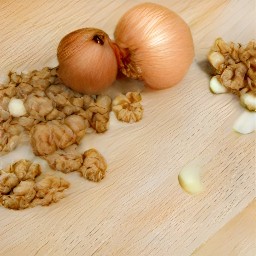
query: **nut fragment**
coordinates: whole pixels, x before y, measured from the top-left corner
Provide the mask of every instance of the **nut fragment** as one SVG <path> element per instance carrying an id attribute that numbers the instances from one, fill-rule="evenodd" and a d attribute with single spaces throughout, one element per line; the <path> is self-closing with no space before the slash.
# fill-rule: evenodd
<path id="1" fill-rule="evenodd" d="M 91 181 L 98 182 L 104 178 L 107 167 L 107 165 L 104 158 L 103 157 L 98 151 L 94 149 L 91 149 L 84 152 L 83 157 L 84 158 L 83 165 L 79 170 L 83 177 L 84 177 Z"/>
<path id="2" fill-rule="evenodd" d="M 114 112 L 118 120 L 123 121 L 129 123 L 137 122 L 142 119 L 143 112 L 143 108 L 141 104 L 141 97 L 140 93 L 134 92 L 129 92 L 125 95 L 120 95 L 115 98 L 112 103 L 112 109 Z"/>

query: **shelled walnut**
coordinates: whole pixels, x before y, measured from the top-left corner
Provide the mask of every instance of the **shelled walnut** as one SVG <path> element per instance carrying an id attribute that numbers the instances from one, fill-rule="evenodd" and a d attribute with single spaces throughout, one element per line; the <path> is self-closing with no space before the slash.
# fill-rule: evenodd
<path id="1" fill-rule="evenodd" d="M 101 95 L 95 96 L 83 95 L 74 91 L 62 84 L 57 75 L 56 69 L 50 69 L 46 67 L 39 71 L 35 70 L 31 72 L 18 74 L 14 72 L 9 72 L 9 84 L 3 85 L 0 89 L 0 127 L 1 131 L 4 135 L 3 139 L 0 144 L 0 153 L 5 153 L 14 150 L 21 141 L 20 134 L 10 135 L 8 131 L 15 125 L 22 125 L 24 133 L 28 134 L 28 131 L 37 131 L 37 134 L 43 132 L 40 137 L 41 141 L 44 141 L 44 145 L 41 153 L 35 151 L 38 155 L 45 154 L 50 154 L 54 151 L 59 148 L 58 145 L 55 150 L 53 145 L 49 144 L 48 149 L 53 146 L 52 150 L 47 151 L 45 145 L 48 143 L 43 139 L 51 138 L 46 136 L 53 133 L 49 131 L 54 130 L 55 137 L 63 138 L 61 142 L 65 143 L 66 136 L 69 132 L 67 126 L 80 130 L 75 130 L 76 138 L 71 144 L 79 142 L 85 134 L 85 129 L 81 127 L 73 127 L 78 123 L 74 119 L 74 115 L 77 115 L 76 119 L 83 118 L 84 127 L 92 127 L 97 133 L 104 132 L 108 129 L 109 116 L 111 109 L 111 101 L 110 97 Z M 8 106 L 9 102 L 14 100 L 23 105 L 24 111 L 20 112 L 17 107 L 17 112 L 10 113 Z M 58 122 L 61 126 L 64 122 L 67 129 L 59 128 Z M 34 136 L 32 136 L 32 145 L 35 145 L 34 140 Z M 51 129 L 45 130 L 45 127 L 49 128 L 49 120 Z M 61 149 L 70 145 L 68 144 L 60 147 Z M 3 129 L 2 125 L 6 126 Z"/>
<path id="2" fill-rule="evenodd" d="M 86 151 L 82 154 L 72 152 L 60 151 L 56 151 L 54 154 L 45 156 L 44 158 L 48 163 L 50 167 L 56 170 L 66 173 L 77 171 L 81 173 L 83 177 L 91 181 L 98 182 L 104 178 L 107 167 L 106 161 L 103 157 L 96 149 L 91 149 Z"/>
<path id="3" fill-rule="evenodd" d="M 62 151 L 57 151 L 53 153 L 53 154 L 45 156 L 44 158 L 52 169 L 57 170 L 62 172 L 67 173 L 79 170 L 83 163 L 83 159 L 81 154 Z"/>
<path id="4" fill-rule="evenodd" d="M 90 104 L 88 108 L 88 109 L 92 114 L 91 118 L 89 121 L 92 127 L 99 133 L 105 132 L 108 128 L 108 124 L 110 115 L 111 107 L 111 98 L 108 96 L 102 95 L 100 95 L 96 97 L 95 101 Z"/>
<path id="5" fill-rule="evenodd" d="M 33 163 L 31 161 L 27 160 L 20 160 L 10 165 L 4 169 L 5 172 L 10 173 L 14 173 L 19 180 L 19 181 L 30 180 L 36 180 L 34 179 L 42 173 L 41 168 L 39 164 Z"/>
<path id="6" fill-rule="evenodd" d="M 83 164 L 79 171 L 82 175 L 84 177 L 91 181 L 98 182 L 104 178 L 107 167 L 107 165 L 104 158 L 103 157 L 97 150 L 93 149 L 88 149 L 90 150 L 85 151 L 83 155 Z"/>
<path id="7" fill-rule="evenodd" d="M 221 85 L 223 85 L 229 91 L 239 96 L 243 106 L 252 111 L 256 111 L 256 41 L 251 41 L 245 46 L 238 44 L 232 43 L 234 42 L 228 43 L 224 42 L 222 38 L 218 38 L 215 42 L 210 51 L 208 55 L 208 59 L 213 68 L 213 73 L 218 76 L 218 79 Z M 210 86 L 214 88 L 214 84 Z M 246 101 L 243 100 L 246 98 Z"/>
<path id="8" fill-rule="evenodd" d="M 50 175 L 46 175 L 44 178 L 37 182 L 36 181 L 35 187 L 36 195 L 34 200 L 32 201 L 31 206 L 35 206 L 39 205 L 46 206 L 52 204 L 50 203 L 55 203 L 59 201 L 60 199 L 64 198 L 64 193 L 63 193 L 68 187 L 69 189 L 70 184 L 69 182 L 60 177 Z"/>
<path id="9" fill-rule="evenodd" d="M 134 92 L 129 92 L 125 95 L 120 95 L 115 98 L 112 103 L 112 109 L 114 112 L 118 120 L 123 121 L 129 123 L 137 122 L 142 119 L 143 113 L 143 108 L 141 104 L 141 100 L 142 100 L 140 93 Z"/>
<path id="10" fill-rule="evenodd" d="M 58 149 L 65 149 L 71 145 L 79 142 L 84 134 L 86 129 L 86 123 L 82 117 L 76 115 L 72 115 L 63 120 L 56 120 L 50 121 L 46 123 L 40 123 L 34 126 L 31 131 L 31 143 L 33 150 L 34 154 L 41 156 L 48 155 L 54 153 Z"/>

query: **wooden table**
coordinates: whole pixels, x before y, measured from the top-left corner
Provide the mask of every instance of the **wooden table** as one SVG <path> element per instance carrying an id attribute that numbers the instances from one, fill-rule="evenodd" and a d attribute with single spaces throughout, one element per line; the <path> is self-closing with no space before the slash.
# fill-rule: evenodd
<path id="1" fill-rule="evenodd" d="M 179 13 L 191 27 L 195 45 L 196 55 L 193 63 L 187 75 L 179 85 L 171 89 L 160 91 L 151 91 L 146 89 L 142 92 L 145 114 L 142 121 L 131 125 L 118 123 L 112 115 L 109 132 L 99 135 L 89 135 L 85 137 L 80 148 L 85 149 L 94 146 L 104 155 L 108 163 L 108 170 L 106 178 L 98 184 L 86 181 L 76 174 L 64 175 L 72 184 L 65 199 L 49 207 L 38 207 L 20 211 L 11 211 L 0 207 L 0 255 L 52 255 L 126 255 L 165 255 L 184 256 L 193 254 L 198 256 L 213 255 L 251 256 L 256 255 L 255 238 L 256 231 L 255 210 L 255 148 L 256 134 L 240 135 L 232 131 L 233 123 L 242 111 L 236 96 L 227 94 L 213 95 L 209 90 L 209 76 L 206 71 L 206 55 L 215 38 L 222 36 L 224 40 L 245 43 L 256 38 L 255 25 L 255 0 L 231 0 L 191 1 L 163 0 L 157 1 Z M 56 48 L 60 39 L 69 32 L 78 28 L 91 26 L 101 28 L 112 36 L 116 24 L 121 15 L 131 7 L 144 1 L 130 1 L 120 0 L 106 1 L 28 0 L 24 1 L 0 0 L 0 72 L 3 77 L 10 70 L 29 70 L 56 65 Z M 182 167 L 194 160 L 200 163 L 203 169 L 203 181 L 206 188 L 202 194 L 191 196 L 183 192 L 177 178 Z M 35 159 L 28 144 L 23 146 L 0 159 L 0 167 L 19 158 Z M 128 81 L 125 90 L 130 90 L 139 86 L 137 82 Z M 120 90 L 120 81 L 113 88 Z M 48 166 L 42 161 L 45 171 Z"/>

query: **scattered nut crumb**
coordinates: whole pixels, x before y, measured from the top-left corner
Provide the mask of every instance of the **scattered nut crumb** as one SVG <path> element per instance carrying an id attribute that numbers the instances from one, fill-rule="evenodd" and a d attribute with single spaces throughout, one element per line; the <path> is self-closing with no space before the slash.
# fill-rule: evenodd
<path id="1" fill-rule="evenodd" d="M 140 93 L 134 92 L 129 92 L 125 95 L 120 95 L 115 98 L 112 103 L 112 109 L 114 112 L 118 120 L 123 121 L 129 123 L 137 122 L 142 119 L 143 113 L 143 108 L 141 104 L 141 100 L 142 100 Z"/>

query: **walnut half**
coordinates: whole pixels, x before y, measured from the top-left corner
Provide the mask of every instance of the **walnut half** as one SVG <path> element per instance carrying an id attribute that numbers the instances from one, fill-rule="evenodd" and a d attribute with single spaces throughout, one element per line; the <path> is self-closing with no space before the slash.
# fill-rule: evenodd
<path id="1" fill-rule="evenodd" d="M 104 158 L 103 157 L 97 150 L 93 149 L 88 149 L 90 150 L 85 151 L 83 155 L 84 161 L 83 160 L 83 165 L 79 170 L 83 177 L 84 177 L 91 181 L 98 182 L 104 178 L 107 167 L 107 165 Z"/>
<path id="2" fill-rule="evenodd" d="M 116 116 L 118 120 L 129 123 L 137 122 L 141 120 L 143 115 L 143 108 L 141 104 L 141 100 L 142 100 L 140 93 L 136 92 L 129 92 L 125 95 L 120 95 L 115 98 L 112 103 L 112 109 Z"/>

